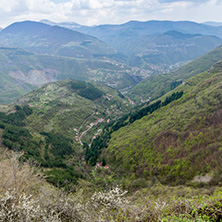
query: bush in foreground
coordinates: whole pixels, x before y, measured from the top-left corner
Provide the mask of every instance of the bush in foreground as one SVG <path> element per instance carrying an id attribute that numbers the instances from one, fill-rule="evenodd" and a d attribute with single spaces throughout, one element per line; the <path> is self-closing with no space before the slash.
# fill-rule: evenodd
<path id="1" fill-rule="evenodd" d="M 0 154 L 0 173 L 1 177 L 0 184 L 0 221 L 6 222 L 11 221 L 24 221 L 29 222 L 33 221 L 40 222 L 66 222 L 70 221 L 77 222 L 106 222 L 110 221 L 123 222 L 149 222 L 154 221 L 165 222 L 182 221 L 180 222 L 191 221 L 196 221 L 200 222 L 207 221 L 222 221 L 222 193 L 220 187 L 211 196 L 206 198 L 201 196 L 188 199 L 184 198 L 169 201 L 162 201 L 147 199 L 136 203 L 134 195 L 127 195 L 127 192 L 118 187 L 105 191 L 96 192 L 92 195 L 88 193 L 84 195 L 84 191 L 80 188 L 76 193 L 69 194 L 52 186 L 45 182 L 43 178 L 36 173 L 36 168 L 26 164 L 21 164 L 18 159 L 21 155 L 11 154 Z"/>

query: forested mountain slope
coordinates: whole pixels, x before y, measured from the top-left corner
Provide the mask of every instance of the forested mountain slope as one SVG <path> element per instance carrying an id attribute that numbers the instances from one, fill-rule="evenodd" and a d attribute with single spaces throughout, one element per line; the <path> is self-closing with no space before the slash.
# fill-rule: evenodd
<path id="1" fill-rule="evenodd" d="M 122 127 L 118 131 L 112 130 L 118 122 L 111 127 L 111 139 L 108 138 L 107 148 L 103 150 L 101 158 L 106 158 L 108 163 L 112 168 L 122 179 L 123 184 L 139 186 L 146 186 L 146 181 L 153 179 L 165 184 L 186 184 L 193 180 L 196 175 L 204 175 L 208 173 L 210 184 L 218 184 L 221 179 L 221 165 L 222 153 L 221 149 L 222 97 L 222 62 L 218 62 L 209 70 L 189 79 L 185 83 L 161 98 L 154 104 L 157 108 L 147 110 L 147 115 L 142 118 L 131 122 L 126 119 L 126 126 Z M 183 96 L 175 100 L 170 99 L 173 92 L 183 92 Z M 106 128 L 104 132 L 106 136 L 106 132 L 110 128 Z"/>

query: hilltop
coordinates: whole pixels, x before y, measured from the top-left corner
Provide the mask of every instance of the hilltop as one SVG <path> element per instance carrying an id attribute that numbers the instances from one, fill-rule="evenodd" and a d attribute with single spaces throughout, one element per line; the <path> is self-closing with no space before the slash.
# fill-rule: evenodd
<path id="1" fill-rule="evenodd" d="M 87 26 L 81 25 L 75 22 L 65 22 L 59 23 L 53 22 L 49 20 L 45 19 L 41 20 L 39 22 L 47 24 L 53 26 L 59 26 L 63 27 L 76 31 L 86 34 L 93 28 L 89 26 Z"/>
<path id="2" fill-rule="evenodd" d="M 128 100 L 118 91 L 100 83 L 71 80 L 65 80 L 46 84 L 32 92 L 17 100 L 15 104 L 28 105 L 33 108 L 33 114 L 28 117 L 25 123 L 34 130 L 38 132 L 44 131 L 45 132 L 52 132 L 61 134 L 80 143 L 82 143 L 79 138 L 83 141 L 90 143 L 92 140 L 94 135 L 97 135 L 107 122 L 111 121 L 128 112 L 131 106 Z"/>

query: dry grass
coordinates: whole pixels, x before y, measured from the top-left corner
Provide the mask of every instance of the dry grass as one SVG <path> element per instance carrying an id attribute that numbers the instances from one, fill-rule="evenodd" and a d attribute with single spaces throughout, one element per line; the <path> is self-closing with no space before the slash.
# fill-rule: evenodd
<path id="1" fill-rule="evenodd" d="M 17 154 L 13 152 L 10 152 L 6 151 L 1 154 L 0 165 L 0 178 L 1 176 L 0 185 L 0 194 L 2 194 L 10 190 L 14 190 L 18 193 L 24 193 L 34 194 L 34 193 L 42 183 L 43 182 L 37 174 L 34 175 L 34 172 L 35 168 L 30 166 L 28 163 L 23 163 L 22 165 L 19 161 L 19 157 L 20 158 L 22 154 Z"/>

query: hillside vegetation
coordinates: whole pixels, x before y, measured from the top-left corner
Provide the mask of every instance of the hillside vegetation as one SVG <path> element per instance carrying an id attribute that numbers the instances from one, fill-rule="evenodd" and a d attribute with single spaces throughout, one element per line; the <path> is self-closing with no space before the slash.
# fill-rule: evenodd
<path id="1" fill-rule="evenodd" d="M 127 125 L 112 133 L 109 142 L 108 147 L 104 150 L 102 155 L 113 168 L 113 169 L 122 179 L 122 183 L 128 186 L 146 186 L 147 181 L 152 180 L 156 180 L 164 184 L 188 184 L 198 175 L 204 175 L 208 174 L 210 183 L 217 184 L 221 181 L 221 136 L 220 132 L 221 126 L 221 81 L 222 62 L 218 62 L 210 71 L 202 73 L 194 77 L 187 80 L 185 84 L 178 87 L 174 92 L 180 90 L 184 92 L 183 96 L 177 100 L 173 101 L 165 106 L 163 106 L 139 120 Z M 165 97 L 170 95 L 170 93 L 159 99 L 163 102 Z"/>
<path id="2" fill-rule="evenodd" d="M 40 23 L 25 22 L 14 24 L 0 32 L 0 39 L 15 42 L 24 38 L 23 44 L 37 52 L 55 54 L 77 52 L 73 58 L 36 54 L 19 48 L 0 46 L 0 103 L 10 101 L 24 95 L 9 105 L 0 105 L 0 221 L 95 222 L 188 222 L 195 221 L 199 222 L 222 221 L 222 131 L 222 46 L 176 70 L 164 75 L 150 76 L 131 90 L 129 89 L 152 72 L 128 67 L 112 59 L 118 55 L 120 60 L 126 59 L 119 54 L 112 54 L 109 47 L 104 43 L 92 37 L 63 28 L 45 25 Z M 182 47 L 185 39 L 199 42 L 199 46 L 206 43 L 197 41 L 207 38 L 195 33 L 190 34 L 192 30 L 220 35 L 220 28 L 216 29 L 207 26 L 189 22 L 131 22 L 118 26 L 78 27 L 86 32 L 91 31 L 102 35 L 105 29 L 109 35 L 115 33 L 113 42 L 122 36 L 121 40 L 127 42 L 129 51 L 142 59 L 146 67 L 148 60 L 158 64 L 158 69 L 162 63 L 170 65 L 170 59 L 162 55 L 165 53 L 182 61 L 182 56 L 188 49 Z M 150 42 L 146 39 L 142 41 L 144 34 L 152 31 L 152 40 L 156 45 L 150 47 L 155 51 L 149 52 Z M 175 44 L 181 46 L 179 54 L 170 54 Z M 162 44 L 166 39 L 170 41 L 172 48 Z M 101 54 L 93 54 L 97 43 Z M 78 54 L 80 48 L 86 50 L 86 59 L 83 54 Z M 74 27 L 79 24 L 68 23 L 60 25 Z M 165 49 L 160 53 L 156 51 L 160 45 Z M 136 45 L 131 39 L 137 32 Z M 217 37 L 211 36 L 210 40 L 217 41 Z M 136 106 L 132 105 L 134 101 L 141 105 Z M 129 92 L 126 96 L 120 92 Z"/>
<path id="3" fill-rule="evenodd" d="M 90 142 L 99 129 L 103 127 L 107 122 L 120 116 L 127 112 L 131 106 L 127 99 L 126 99 L 117 91 L 105 85 L 97 83 L 92 83 L 81 81 L 65 80 L 47 84 L 20 99 L 15 103 L 20 104 L 26 104 L 33 108 L 33 114 L 27 118 L 26 123 L 32 128 L 39 132 L 43 131 L 48 132 L 54 132 L 59 133 L 80 143 L 80 138 L 84 141 Z"/>
<path id="4" fill-rule="evenodd" d="M 93 168 L 91 175 L 91 181 L 76 173 L 72 164 L 78 161 L 73 159 L 66 164 L 58 166 L 58 159 L 51 165 L 52 169 L 45 167 L 44 173 L 49 177 L 45 178 L 51 183 L 59 187 L 63 186 L 67 189 L 70 184 L 73 192 L 69 192 L 50 186 L 42 176 L 43 170 L 40 171 L 32 162 L 23 162 L 25 157 L 21 154 L 7 151 L 0 145 L 0 172 L 2 176 L 0 183 L 0 219 L 7 222 L 10 218 L 13 221 L 23 220 L 30 221 L 34 220 L 39 221 L 51 221 L 55 222 L 76 221 L 96 222 L 101 220 L 110 221 L 135 221 L 135 217 L 138 222 L 169 221 L 219 221 L 221 217 L 221 188 L 203 189 L 205 188 L 195 189 L 190 187 L 180 186 L 164 186 L 160 184 L 152 185 L 149 188 L 138 190 L 127 195 L 127 191 L 117 187 L 112 188 L 106 187 L 102 187 L 102 183 L 95 185 L 102 180 L 106 180 L 111 171 Z M 54 155 L 59 156 L 62 146 L 65 152 L 76 152 L 73 149 L 65 146 L 67 141 L 57 135 L 49 133 L 42 133 L 41 143 L 45 145 L 44 159 L 52 160 Z M 32 109 L 25 106 L 16 106 L 16 112 L 6 115 L 1 112 L 1 119 L 7 129 L 10 125 L 11 121 L 15 121 L 19 125 L 28 115 L 32 115 Z M 27 137 L 23 133 L 18 142 L 26 142 Z M 16 135 L 10 130 L 11 135 L 16 139 Z M 39 146 L 38 141 L 35 139 L 35 145 Z M 8 134 L 4 128 L 3 135 Z M 78 180 L 78 185 L 73 187 L 73 183 L 77 183 Z M 30 133 L 30 138 L 33 138 L 34 134 Z M 28 150 L 24 150 L 27 157 Z M 30 140 L 27 145 L 31 147 Z"/>
<path id="5" fill-rule="evenodd" d="M 19 155 L 19 153 L 24 153 L 19 160 L 24 163 L 29 160 L 34 162 L 38 164 L 45 169 L 44 174 L 47 175 L 47 181 L 59 187 L 64 187 L 65 185 L 67 190 L 70 185 L 77 184 L 78 177 L 83 177 L 80 171 L 78 174 L 75 169 L 75 165 L 77 161 L 73 158 L 72 164 L 68 164 L 69 159 L 79 152 L 74 145 L 73 141 L 58 133 L 48 133 L 42 132 L 39 134 L 28 128 L 25 121 L 28 116 L 32 115 L 33 111 L 29 106 L 20 106 L 16 105 L 14 111 L 10 113 L 6 114 L 4 112 L 0 112 L 0 118 L 1 138 L 0 138 L 2 145 L 15 152 Z"/>
<path id="6" fill-rule="evenodd" d="M 31 164 L 18 162 L 21 156 L 12 152 L 7 152 L 0 146 L 0 172 L 2 176 L 0 183 L 0 219 L 3 221 L 43 221 L 64 222 L 69 221 L 78 222 L 83 221 L 87 222 L 110 221 L 136 221 L 140 222 L 167 221 L 198 221 L 202 222 L 211 221 L 219 221 L 221 217 L 221 188 L 210 191 L 203 189 L 196 190 L 191 188 L 162 186 L 160 185 L 138 192 L 131 196 L 127 195 L 127 192 L 119 188 L 115 188 L 105 191 L 93 191 L 92 184 L 88 188 L 83 186 L 75 191 L 75 193 L 67 193 L 51 186 L 41 177 L 38 169 Z M 174 193 L 185 193 L 184 197 L 174 199 Z M 164 193 L 165 199 L 152 199 L 157 198 Z M 196 196 L 201 193 L 203 196 Z M 166 198 L 169 194 L 170 198 Z"/>
<path id="7" fill-rule="evenodd" d="M 0 119 L 1 136 L 3 145 L 9 149 L 18 152 L 23 152 L 22 161 L 32 160 L 41 166 L 45 175 L 47 176 L 47 181 L 59 187 L 64 187 L 69 190 L 78 183 L 78 179 L 88 176 L 83 167 L 79 166 L 79 161 L 84 153 L 84 148 L 86 143 L 90 144 L 97 135 L 101 133 L 101 130 L 106 123 L 128 112 L 131 106 L 121 93 L 113 89 L 102 84 L 80 81 L 67 80 L 58 82 L 48 83 L 17 101 L 15 106 L 1 106 Z"/>

